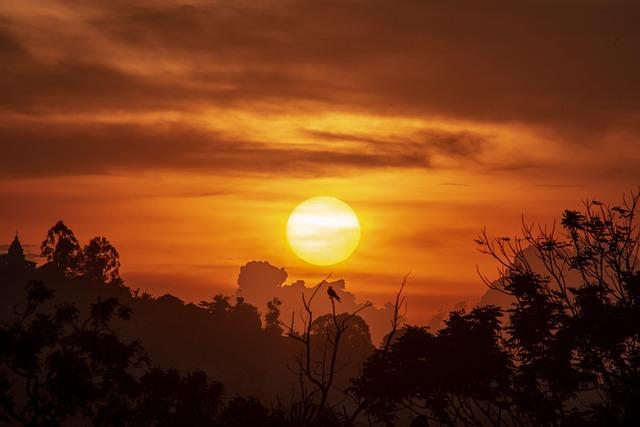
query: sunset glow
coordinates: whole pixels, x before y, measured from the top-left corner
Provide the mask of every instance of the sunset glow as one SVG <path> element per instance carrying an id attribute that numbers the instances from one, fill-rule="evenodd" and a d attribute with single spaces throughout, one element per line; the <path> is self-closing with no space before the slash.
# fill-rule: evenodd
<path id="1" fill-rule="evenodd" d="M 338 199 L 330 197 L 316 197 L 303 202 L 295 208 L 289 217 L 287 225 L 287 238 L 296 255 L 310 263 L 318 265 L 331 265 L 341 262 L 350 256 L 356 248 L 360 240 L 360 223 L 354 211 L 345 203 Z"/>
<path id="2" fill-rule="evenodd" d="M 521 218 L 545 224 L 589 196 L 608 200 L 638 186 L 639 88 L 635 81 L 640 72 L 636 8 L 631 3 L 612 12 L 604 2 L 553 4 L 553 17 L 535 2 L 495 7 L 503 12 L 491 16 L 477 3 L 391 2 L 241 2 L 235 7 L 216 1 L 67 2 L 52 0 L 40 2 L 4 2 L 0 7 L 0 86 L 0 202 L 0 244 L 9 244 L 16 229 L 36 260 L 45 230 L 61 218 L 83 239 L 99 232 L 110 238 L 119 250 L 126 281 L 157 296 L 169 292 L 193 302 L 236 288 L 238 269 L 249 260 L 267 260 L 287 270 L 290 280 L 316 281 L 328 275 L 327 260 L 312 265 L 293 252 L 284 232 L 291 211 L 302 201 L 321 194 L 348 201 L 365 230 L 355 253 L 331 269 L 361 299 L 383 304 L 393 298 L 399 280 L 410 270 L 411 318 L 425 320 L 446 305 L 479 298 L 486 290 L 475 269 L 493 269 L 492 262 L 478 253 L 474 241 L 482 227 L 510 236 L 520 228 Z"/>

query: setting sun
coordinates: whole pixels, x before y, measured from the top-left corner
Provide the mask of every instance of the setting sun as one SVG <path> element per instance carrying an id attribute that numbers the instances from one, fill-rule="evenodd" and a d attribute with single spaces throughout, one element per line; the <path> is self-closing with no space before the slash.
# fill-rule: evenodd
<path id="1" fill-rule="evenodd" d="M 297 256 L 307 262 L 318 265 L 330 265 L 338 263 L 348 258 L 356 248 L 360 240 L 360 224 L 357 216 L 351 207 L 339 199 L 331 197 L 315 197 L 300 203 L 292 212 L 287 223 L 287 238 L 290 245 Z"/>

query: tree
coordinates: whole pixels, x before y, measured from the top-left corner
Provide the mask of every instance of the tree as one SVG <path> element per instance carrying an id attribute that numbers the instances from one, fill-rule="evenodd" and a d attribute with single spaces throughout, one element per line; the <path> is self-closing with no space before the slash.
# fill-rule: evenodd
<path id="1" fill-rule="evenodd" d="M 259 333 L 262 327 L 261 317 L 256 307 L 245 302 L 244 298 L 240 297 L 236 297 L 236 303 L 229 311 L 228 318 L 232 325 L 239 330 L 251 333 Z"/>
<path id="2" fill-rule="evenodd" d="M 94 237 L 82 250 L 80 258 L 80 269 L 83 275 L 91 280 L 101 281 L 107 283 L 122 283 L 119 273 L 120 264 L 119 255 L 115 247 L 104 237 Z"/>
<path id="3" fill-rule="evenodd" d="M 221 294 L 218 294 L 213 297 L 211 302 L 207 301 L 201 301 L 198 305 L 208 311 L 213 316 L 220 320 L 225 319 L 228 315 L 232 307 L 229 301 L 229 297 Z"/>
<path id="4" fill-rule="evenodd" d="M 103 427 L 176 427 L 186 425 L 195 426 L 232 427 L 250 425 L 258 427 L 292 427 L 297 425 L 284 418 L 281 410 L 269 410 L 254 398 L 235 398 L 225 403 L 223 384 L 209 380 L 206 373 L 198 371 L 184 373 L 172 368 L 165 369 L 153 368 L 148 370 L 149 361 L 138 341 L 126 342 L 119 339 L 111 327 L 113 320 L 128 320 L 132 311 L 119 304 L 115 298 L 101 299 L 90 305 L 88 316 L 82 320 L 78 309 L 70 303 L 61 303 L 50 312 L 50 306 L 55 293 L 41 282 L 32 281 L 26 288 L 26 302 L 20 306 L 14 322 L 0 326 L 0 421 L 12 425 L 48 427 L 70 423 Z"/>
<path id="5" fill-rule="evenodd" d="M 362 376 L 353 382 L 355 393 L 367 402 L 368 410 L 386 423 L 395 422 L 397 410 L 407 410 L 429 420 L 446 425 L 498 425 L 507 424 L 505 407 L 509 397 L 510 363 L 509 355 L 500 345 L 499 331 L 501 311 L 495 307 L 481 307 L 466 313 L 462 311 L 452 313 L 444 328 L 435 334 L 422 327 L 406 327 L 396 340 L 387 347 L 379 350 L 365 363 Z"/>
<path id="6" fill-rule="evenodd" d="M 523 223 L 521 237 L 490 239 L 484 231 L 478 240 L 481 250 L 494 258 L 500 265 L 498 281 L 483 278 L 488 287 L 507 295 L 512 304 L 505 311 L 493 306 L 476 307 L 468 313 L 462 311 L 452 312 L 443 329 L 435 333 L 420 327 L 407 327 L 367 360 L 361 377 L 354 381 L 354 391 L 364 403 L 367 411 L 388 424 L 393 423 L 398 411 L 409 411 L 416 424 L 436 423 L 444 425 L 545 426 L 572 425 L 638 425 L 640 421 L 640 334 L 640 228 L 637 223 L 639 194 L 632 194 L 616 207 L 596 201 L 585 202 L 583 211 L 566 210 L 559 227 L 536 228 Z"/>
<path id="7" fill-rule="evenodd" d="M 344 418 L 345 424 L 350 425 L 362 409 L 356 402 L 354 411 L 351 415 L 347 415 L 347 402 L 342 402 L 343 415 L 338 417 L 333 406 L 329 402 L 331 392 L 335 390 L 336 376 L 344 366 L 340 366 L 338 357 L 341 347 L 344 352 L 343 339 L 351 327 L 356 323 L 360 324 L 360 329 L 364 329 L 360 323 L 365 323 L 357 314 L 372 305 L 368 302 L 352 313 L 336 314 L 335 299 L 331 297 L 332 313 L 314 320 L 313 302 L 319 291 L 327 283 L 326 278 L 316 286 L 308 300 L 302 293 L 302 299 L 305 312 L 302 316 L 303 324 L 303 332 L 296 332 L 292 317 L 292 323 L 286 326 L 288 331 L 287 336 L 302 344 L 303 348 L 297 359 L 297 365 L 293 372 L 298 377 L 300 388 L 299 402 L 293 402 L 291 409 L 297 414 L 296 425 L 305 426 L 326 426 L 337 425 L 339 418 Z M 353 399 L 349 390 L 339 390 L 344 398 Z"/>
<path id="8" fill-rule="evenodd" d="M 314 320 L 310 330 L 314 348 L 319 353 L 333 348 L 333 339 L 340 333 L 340 348 L 337 356 L 336 365 L 338 369 L 336 375 L 341 377 L 346 381 L 360 373 L 361 366 L 370 355 L 374 352 L 375 348 L 372 343 L 369 327 L 362 317 L 348 313 L 336 314 L 330 313 L 321 316 Z M 340 332 L 342 325 L 346 328 Z"/>
<path id="9" fill-rule="evenodd" d="M 85 320 L 81 320 L 79 310 L 72 304 L 64 303 L 57 306 L 52 314 L 44 314 L 39 308 L 53 297 L 54 292 L 46 288 L 42 282 L 31 281 L 27 286 L 27 302 L 15 321 L 0 328 L 0 406 L 0 417 L 8 419 L 13 423 L 28 426 L 58 425 L 66 419 L 79 416 L 90 419 L 103 410 L 104 406 L 113 401 L 124 401 L 135 392 L 134 369 L 147 363 L 146 356 L 137 340 L 127 343 L 120 340 L 109 326 L 113 318 L 128 319 L 131 312 L 114 298 L 100 299 L 90 306 L 90 314 Z M 17 397 L 23 392 L 24 398 Z"/>
<path id="10" fill-rule="evenodd" d="M 518 401 L 519 407 L 537 422 L 547 423 L 574 418 L 605 424 L 636 424 L 640 415 L 632 402 L 640 396 L 640 325 L 637 320 L 640 315 L 640 277 L 638 252 L 640 244 L 640 230 L 637 224 L 639 193 L 624 197 L 620 206 L 610 206 L 595 200 L 584 202 L 584 211 L 566 210 L 563 215 L 560 228 L 537 228 L 523 223 L 522 235 L 514 239 L 488 239 L 485 232 L 479 240 L 482 250 L 501 264 L 500 280 L 492 283 L 485 279 L 490 286 L 512 297 L 514 302 L 509 312 L 508 338 L 506 344 L 514 353 L 514 361 L 518 365 L 517 386 L 521 397 Z"/>
<path id="11" fill-rule="evenodd" d="M 65 275 L 70 276 L 76 275 L 79 261 L 79 256 L 81 252 L 80 246 L 72 230 L 70 229 L 60 220 L 54 226 L 50 228 L 45 239 L 41 245 L 41 256 L 56 265 Z"/>
<path id="12" fill-rule="evenodd" d="M 535 423 L 546 424 L 576 418 L 602 424 L 638 424 L 640 416 L 635 403 L 640 396 L 640 272 L 639 268 L 640 230 L 637 221 L 640 193 L 624 196 L 621 205 L 613 206 L 596 201 L 585 201 L 583 211 L 565 210 L 560 227 L 538 228 L 523 223 L 522 235 L 515 238 L 488 239 L 485 231 L 478 241 L 482 251 L 493 257 L 500 264 L 500 280 L 492 282 L 484 278 L 489 286 L 512 297 L 513 303 L 509 313 L 508 335 L 505 344 L 512 353 L 518 369 L 516 375 L 517 404 Z"/>
<path id="13" fill-rule="evenodd" d="M 275 296 L 272 300 L 267 302 L 267 312 L 265 315 L 265 330 L 271 332 L 275 335 L 281 335 L 283 332 L 280 322 L 280 315 L 281 311 L 280 308 L 282 304 L 281 300 Z"/>

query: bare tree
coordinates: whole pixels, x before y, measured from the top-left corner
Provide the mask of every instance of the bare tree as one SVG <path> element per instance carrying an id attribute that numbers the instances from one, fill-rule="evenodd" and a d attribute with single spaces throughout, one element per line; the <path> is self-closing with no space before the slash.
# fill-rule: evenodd
<path id="1" fill-rule="evenodd" d="M 313 304 L 318 292 L 328 283 L 326 278 L 317 285 L 309 298 L 302 294 L 303 310 L 300 316 L 303 324 L 301 332 L 297 332 L 294 326 L 295 312 L 289 325 L 282 323 L 286 329 L 288 336 L 303 345 L 303 350 L 298 356 L 296 366 L 292 371 L 299 379 L 301 405 L 304 409 L 301 421 L 304 426 L 316 425 L 326 416 L 328 411 L 330 394 L 335 388 L 335 382 L 336 374 L 345 367 L 338 365 L 338 356 L 344 334 L 349 329 L 360 312 L 373 305 L 369 302 L 349 313 L 337 314 L 334 298 L 330 298 L 332 306 L 331 319 L 334 328 L 325 328 L 326 336 L 320 350 L 312 341 L 315 335 L 311 332 L 314 325 L 314 313 Z"/>
<path id="2" fill-rule="evenodd" d="M 318 293 L 327 283 L 328 276 L 319 283 L 308 298 L 302 293 L 303 311 L 300 315 L 302 326 L 300 332 L 296 331 L 294 323 L 296 317 L 293 312 L 290 324 L 281 323 L 285 328 L 288 336 L 302 344 L 303 350 L 298 356 L 295 368 L 291 370 L 298 378 L 300 390 L 300 402 L 296 407 L 298 411 L 297 422 L 304 426 L 318 425 L 330 414 L 340 414 L 343 425 L 352 425 L 366 408 L 366 402 L 354 393 L 349 387 L 340 388 L 335 385 L 336 375 L 347 366 L 338 364 L 339 356 L 345 335 L 352 328 L 356 328 L 362 320 L 357 314 L 373 305 L 368 302 L 353 311 L 346 313 L 337 313 L 335 299 L 330 297 L 331 303 L 331 313 L 322 326 L 324 341 L 317 346 L 318 334 L 314 334 L 314 327 L 318 329 L 317 320 L 314 316 L 313 304 Z M 396 297 L 390 333 L 384 346 L 384 352 L 388 349 L 391 341 L 401 326 L 406 312 L 406 302 L 403 293 L 408 273 L 403 279 Z M 338 393 L 342 399 L 341 408 L 330 405 L 331 392 Z"/>
<path id="3" fill-rule="evenodd" d="M 405 296 L 403 294 L 407 279 L 410 274 L 411 273 L 407 273 L 402 280 L 401 285 L 396 295 L 394 306 L 393 316 L 391 320 L 391 330 L 387 336 L 384 346 L 384 351 L 387 352 L 393 340 L 393 339 L 405 318 L 406 316 L 407 305 Z"/>

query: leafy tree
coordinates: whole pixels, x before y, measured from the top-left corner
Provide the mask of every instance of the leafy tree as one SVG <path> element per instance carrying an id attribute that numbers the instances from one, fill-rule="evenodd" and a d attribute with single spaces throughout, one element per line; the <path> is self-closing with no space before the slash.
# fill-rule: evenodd
<path id="1" fill-rule="evenodd" d="M 314 320 L 311 327 L 312 351 L 319 355 L 332 353 L 335 337 L 339 335 L 339 347 L 336 352 L 335 364 L 336 368 L 335 379 L 337 384 L 349 384 L 349 380 L 356 377 L 360 374 L 362 366 L 369 356 L 374 352 L 375 348 L 371 341 L 371 337 L 368 324 L 358 315 L 351 315 L 351 313 L 342 313 L 335 316 L 331 314 L 323 315 Z"/>
<path id="2" fill-rule="evenodd" d="M 211 302 L 207 301 L 200 301 L 199 306 L 207 310 L 211 314 L 216 317 L 220 319 L 226 318 L 232 307 L 229 301 L 229 296 L 218 294 L 213 297 Z"/>
<path id="3" fill-rule="evenodd" d="M 232 427 L 250 425 L 258 427 L 292 427 L 296 425 L 286 418 L 284 410 L 269 410 L 254 398 L 235 398 L 225 403 L 223 384 L 208 379 L 206 373 L 199 371 L 183 373 L 175 369 L 146 369 L 149 362 L 138 342 L 125 343 L 118 338 L 110 325 L 114 319 L 127 320 L 132 312 L 114 298 L 102 299 L 91 305 L 88 316 L 83 320 L 73 304 L 63 303 L 55 307 L 52 313 L 48 314 L 54 293 L 41 282 L 30 282 L 26 288 L 26 302 L 20 308 L 15 321 L 0 327 L 0 421 L 15 425 L 49 427 L 71 422 L 102 427 L 176 427 L 185 425 L 219 427 Z"/>
<path id="4" fill-rule="evenodd" d="M 637 223 L 639 194 L 633 194 L 616 207 L 596 201 L 586 202 L 582 211 L 566 210 L 559 227 L 537 228 L 524 224 L 519 237 L 490 239 L 484 232 L 478 241 L 482 251 L 493 257 L 501 266 L 498 280 L 483 279 L 488 286 L 507 295 L 512 303 L 506 310 L 506 319 L 501 322 L 502 310 L 492 306 L 476 307 L 470 313 L 452 312 L 443 330 L 433 333 L 424 328 L 409 327 L 367 360 L 361 377 L 354 381 L 354 391 L 366 405 L 366 411 L 385 423 L 393 423 L 398 410 L 407 410 L 413 414 L 414 423 L 435 423 L 445 425 L 505 425 L 520 426 L 599 425 L 624 426 L 640 424 L 640 327 L 640 228 Z"/>
<path id="5" fill-rule="evenodd" d="M 536 229 L 525 224 L 521 236 L 514 239 L 488 239 L 484 233 L 479 242 L 483 251 L 494 257 L 502 265 L 501 280 L 488 285 L 513 297 L 514 302 L 509 312 L 508 337 L 505 344 L 514 355 L 514 362 L 518 367 L 515 386 L 518 392 L 517 405 L 537 423 L 550 423 L 576 418 L 609 425 L 636 424 L 640 421 L 637 405 L 630 403 L 639 398 L 640 357 L 640 276 L 638 252 L 640 244 L 640 229 L 637 224 L 639 193 L 624 197 L 620 205 L 612 206 L 596 201 L 585 202 L 583 211 L 569 210 L 564 212 L 560 228 Z"/>
<path id="6" fill-rule="evenodd" d="M 262 328 L 261 317 L 256 307 L 250 304 L 246 303 L 242 297 L 236 297 L 236 304 L 229 310 L 229 320 L 233 326 L 239 330 L 255 332 L 259 332 Z"/>
<path id="7" fill-rule="evenodd" d="M 387 349 L 380 349 L 365 363 L 362 376 L 353 383 L 357 394 L 367 402 L 369 411 L 385 422 L 392 423 L 395 419 L 394 411 L 405 408 L 426 418 L 445 425 L 476 425 L 493 423 L 497 425 L 498 412 L 502 411 L 509 394 L 510 364 L 509 354 L 501 348 L 499 336 L 501 311 L 497 308 L 488 306 L 474 309 L 468 314 L 463 311 L 452 313 L 444 328 L 436 334 L 419 327 L 407 327 Z"/>
<path id="8" fill-rule="evenodd" d="M 119 255 L 115 247 L 104 237 L 94 237 L 83 249 L 81 253 L 81 271 L 83 275 L 91 280 L 102 281 L 106 283 L 122 283 L 119 273 L 120 264 Z"/>
<path id="9" fill-rule="evenodd" d="M 41 245 L 41 256 L 45 258 L 50 262 L 54 263 L 65 275 L 71 276 L 76 274 L 80 257 L 79 256 L 81 252 L 80 246 L 72 230 L 70 229 L 60 220 L 54 226 L 50 228 L 45 239 Z"/>
<path id="10" fill-rule="evenodd" d="M 283 329 L 280 324 L 280 316 L 281 312 L 280 308 L 282 304 L 281 300 L 275 296 L 272 300 L 267 302 L 267 312 L 265 315 L 265 330 L 269 331 L 276 335 L 282 335 Z"/>
<path id="11" fill-rule="evenodd" d="M 53 291 L 46 288 L 42 282 L 30 282 L 27 286 L 27 301 L 25 308 L 14 322 L 0 328 L 0 404 L 0 416 L 14 423 L 27 426 L 43 426 L 58 425 L 70 417 L 81 417 L 90 418 L 97 414 L 107 402 L 125 399 L 135 391 L 134 368 L 145 365 L 147 360 L 138 341 L 127 343 L 120 340 L 110 328 L 112 318 L 128 319 L 131 311 L 118 303 L 116 298 L 100 299 L 91 305 L 89 317 L 81 321 L 79 311 L 74 305 L 65 303 L 56 306 L 52 314 L 43 314 L 38 308 L 53 297 Z M 25 398 L 17 397 L 19 389 Z"/>

